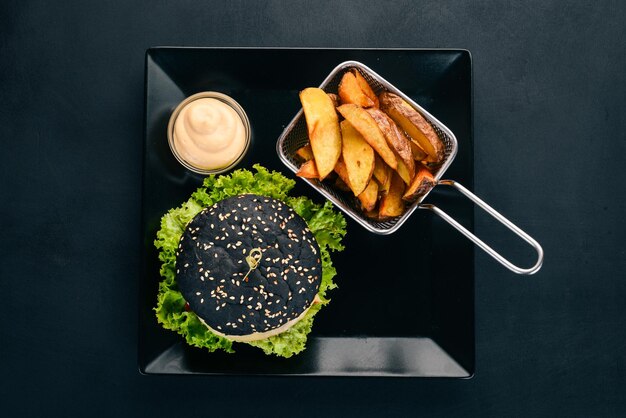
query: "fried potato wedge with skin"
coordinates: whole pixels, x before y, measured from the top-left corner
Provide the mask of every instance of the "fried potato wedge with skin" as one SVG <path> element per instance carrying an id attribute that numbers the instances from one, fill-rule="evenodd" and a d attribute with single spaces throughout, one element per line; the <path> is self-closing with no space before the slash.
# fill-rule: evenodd
<path id="1" fill-rule="evenodd" d="M 398 174 L 394 172 L 391 180 L 391 184 L 388 192 L 384 194 L 380 200 L 379 209 L 379 219 L 385 219 L 402 215 L 405 209 L 405 204 L 402 198 L 404 194 L 405 184 Z"/>
<path id="2" fill-rule="evenodd" d="M 319 174 L 321 179 L 324 179 L 334 168 L 341 154 L 341 137 L 338 116 L 332 101 L 330 97 L 321 89 L 312 87 L 304 89 L 300 93 L 300 98 L 305 116 L 311 147 Z"/>
<path id="3" fill-rule="evenodd" d="M 296 175 L 296 176 L 304 178 L 313 179 L 320 179 L 319 173 L 314 160 L 308 160 L 301 165 Z"/>
<path id="4" fill-rule="evenodd" d="M 358 195 L 358 198 L 361 204 L 362 210 L 366 212 L 370 212 L 375 208 L 378 201 L 378 192 L 379 188 L 378 184 L 375 179 L 372 178 L 369 182 L 366 187 L 361 194 Z"/>
<path id="5" fill-rule="evenodd" d="M 365 109 L 354 104 L 344 104 L 336 108 L 339 112 L 356 130 L 360 132 L 363 137 L 385 162 L 394 170 L 397 168 L 397 163 L 396 156 L 388 145 L 386 140 L 378 125 Z"/>
<path id="6" fill-rule="evenodd" d="M 359 86 L 365 95 L 369 97 L 372 101 L 374 103 L 373 107 L 378 108 L 379 106 L 379 101 L 377 96 L 367 81 L 357 69 L 353 69 L 353 73 Z"/>
<path id="7" fill-rule="evenodd" d="M 391 181 L 393 176 L 394 171 L 390 169 L 389 170 L 389 175 L 384 183 L 380 183 L 379 186 L 379 192 L 382 193 L 387 193 L 389 190 L 391 185 Z"/>
<path id="8" fill-rule="evenodd" d="M 420 164 L 416 175 L 412 183 L 404 193 L 403 198 L 405 201 L 412 202 L 416 200 L 427 192 L 435 186 L 435 180 L 431 172 L 427 168 Z"/>
<path id="9" fill-rule="evenodd" d="M 390 169 L 390 174 L 387 178 L 385 182 L 386 183 L 379 183 L 379 193 L 383 194 L 388 192 L 391 186 L 391 183 L 394 171 Z"/>
<path id="10" fill-rule="evenodd" d="M 347 72 L 344 73 L 338 87 L 338 94 L 343 104 L 354 104 L 365 108 L 374 106 L 375 102 L 363 91 L 353 72 Z"/>
<path id="11" fill-rule="evenodd" d="M 415 140 L 434 162 L 439 162 L 443 160 L 445 150 L 444 145 L 437 135 L 432 127 L 422 115 L 408 103 L 399 96 L 389 92 L 383 92 L 379 97 L 381 110 L 388 114 L 411 138 Z"/>
<path id="12" fill-rule="evenodd" d="M 394 147 L 399 156 L 405 164 L 409 172 L 410 177 L 413 178 L 415 174 L 415 161 L 413 157 L 413 153 L 410 146 L 411 142 L 409 139 L 393 120 L 387 116 L 391 125 L 391 129 L 393 133 L 393 136 L 396 140 Z"/>
<path id="13" fill-rule="evenodd" d="M 337 163 L 334 169 L 334 170 L 339 177 L 346 185 L 349 189 L 350 190 L 352 189 L 350 185 L 350 183 L 347 168 L 343 160 L 340 159 Z"/>
<path id="14" fill-rule="evenodd" d="M 366 187 L 373 173 L 375 162 L 375 154 L 372 148 L 361 135 L 347 120 L 343 120 L 340 125 L 342 136 L 342 159 L 346 166 L 350 186 L 355 196 L 361 194 Z"/>
<path id="15" fill-rule="evenodd" d="M 404 163 L 403 173 L 396 169 L 407 184 L 411 181 L 415 174 L 415 163 L 411 149 L 409 140 L 404 133 L 400 130 L 396 124 L 389 116 L 379 109 L 367 109 L 367 111 L 372 117 L 378 125 L 388 144 L 395 152 L 398 159 Z"/>
<path id="16" fill-rule="evenodd" d="M 410 145 L 414 160 L 419 161 L 423 161 L 427 159 L 428 155 L 415 140 L 411 139 L 410 141 Z"/>
<path id="17" fill-rule="evenodd" d="M 377 180 L 381 184 L 385 184 L 391 175 L 391 168 L 382 160 L 378 154 L 375 154 L 375 163 L 374 168 L 373 175 Z"/>
<path id="18" fill-rule="evenodd" d="M 400 177 L 407 185 L 411 184 L 413 177 L 404 163 L 401 159 L 398 159 L 398 166 L 396 170 L 397 173 Z"/>
<path id="19" fill-rule="evenodd" d="M 313 159 L 313 153 L 310 144 L 302 147 L 297 150 L 296 153 L 297 156 L 304 161 L 308 161 Z"/>
<path id="20" fill-rule="evenodd" d="M 375 165 L 374 169 L 373 176 L 378 181 L 379 185 L 379 193 L 386 193 L 389 189 L 391 183 L 391 179 L 394 172 L 377 154 L 375 157 Z"/>

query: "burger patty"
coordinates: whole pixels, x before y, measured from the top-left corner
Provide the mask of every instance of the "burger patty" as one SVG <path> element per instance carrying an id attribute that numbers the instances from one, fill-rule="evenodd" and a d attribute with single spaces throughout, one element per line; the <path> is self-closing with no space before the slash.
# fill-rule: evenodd
<path id="1" fill-rule="evenodd" d="M 308 310 L 318 292 L 322 273 L 319 247 L 313 235 L 302 218 L 289 206 L 278 200 L 262 196 L 247 194 L 223 200 L 197 214 L 187 226 L 180 240 L 176 258 L 177 283 L 191 310 L 197 314 L 210 329 L 220 334 L 233 337 L 255 335 L 276 330 L 283 330 L 294 323 Z"/>

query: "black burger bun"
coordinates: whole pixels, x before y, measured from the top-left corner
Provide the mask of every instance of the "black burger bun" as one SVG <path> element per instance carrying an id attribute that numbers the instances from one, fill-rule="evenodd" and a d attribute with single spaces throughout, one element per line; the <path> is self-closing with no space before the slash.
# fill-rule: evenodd
<path id="1" fill-rule="evenodd" d="M 176 261 L 177 281 L 181 291 L 191 310 L 215 333 L 236 341 L 251 341 L 266 338 L 284 331 L 301 319 L 312 304 L 319 290 L 322 272 L 319 246 L 305 222 L 293 209 L 283 202 L 268 197 L 246 194 L 223 200 L 203 210 L 190 221 L 180 240 Z"/>

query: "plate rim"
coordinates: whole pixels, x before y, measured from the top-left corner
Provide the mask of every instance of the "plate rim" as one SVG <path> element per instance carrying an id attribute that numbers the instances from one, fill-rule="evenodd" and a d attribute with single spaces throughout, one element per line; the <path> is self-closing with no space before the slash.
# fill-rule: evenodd
<path id="1" fill-rule="evenodd" d="M 473 88 L 474 81 L 473 72 L 473 59 L 469 49 L 457 48 L 354 48 L 332 47 L 262 47 L 194 46 L 165 46 L 151 46 L 145 50 L 144 83 L 144 98 L 142 167 L 141 172 L 142 202 L 145 187 L 145 171 L 148 130 L 148 116 L 149 84 L 148 73 L 150 60 L 154 60 L 154 54 L 161 51 L 177 51 L 184 50 L 211 51 L 215 50 L 250 51 L 339 51 L 347 52 L 356 51 L 374 52 L 379 51 L 413 52 L 444 52 L 457 53 L 468 58 L 468 73 L 469 99 L 467 111 L 469 118 L 469 131 L 472 150 L 471 163 L 471 182 L 474 183 L 473 154 L 474 99 Z M 471 273 L 472 279 L 472 289 L 470 301 L 473 319 L 471 332 L 472 338 L 471 342 L 472 348 L 471 369 L 463 368 L 469 373 L 465 376 L 455 376 L 451 377 L 439 376 L 399 375 L 399 377 L 417 378 L 468 379 L 474 376 L 476 367 L 475 310 L 475 268 L 474 253 L 472 250 L 472 269 Z M 190 372 L 168 373 L 147 372 L 142 366 L 140 349 L 137 353 L 138 368 L 141 375 L 173 374 L 209 375 L 230 376 L 285 376 L 316 377 L 359 376 L 368 377 L 368 375 L 344 373 L 346 374 L 329 375 L 289 373 L 268 374 L 262 373 L 222 373 Z M 140 280 L 144 273 L 146 258 L 144 252 L 145 224 L 145 215 L 142 203 L 140 231 L 142 243 L 142 272 L 140 272 Z M 141 339 L 141 333 L 142 319 L 140 314 L 138 325 L 139 339 Z M 474 216 L 472 212 L 472 226 Z M 153 63 L 158 66 L 158 62 Z"/>

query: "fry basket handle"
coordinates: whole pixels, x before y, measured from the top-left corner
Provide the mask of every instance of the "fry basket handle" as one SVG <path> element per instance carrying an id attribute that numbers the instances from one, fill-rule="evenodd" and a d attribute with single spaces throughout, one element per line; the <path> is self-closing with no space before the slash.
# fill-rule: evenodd
<path id="1" fill-rule="evenodd" d="M 525 241 L 535 249 L 537 253 L 537 261 L 534 266 L 524 269 L 513 264 L 468 230 L 445 212 L 436 206 L 431 204 L 420 204 L 419 209 L 427 209 L 432 211 L 454 227 L 483 250 L 492 257 L 510 270 L 518 274 L 525 275 L 530 275 L 536 273 L 542 266 L 544 255 L 543 250 L 539 243 L 503 216 L 462 185 L 452 180 L 440 180 L 436 185 L 444 185 L 453 187 L 463 194 L 474 203 L 485 211 Z"/>

